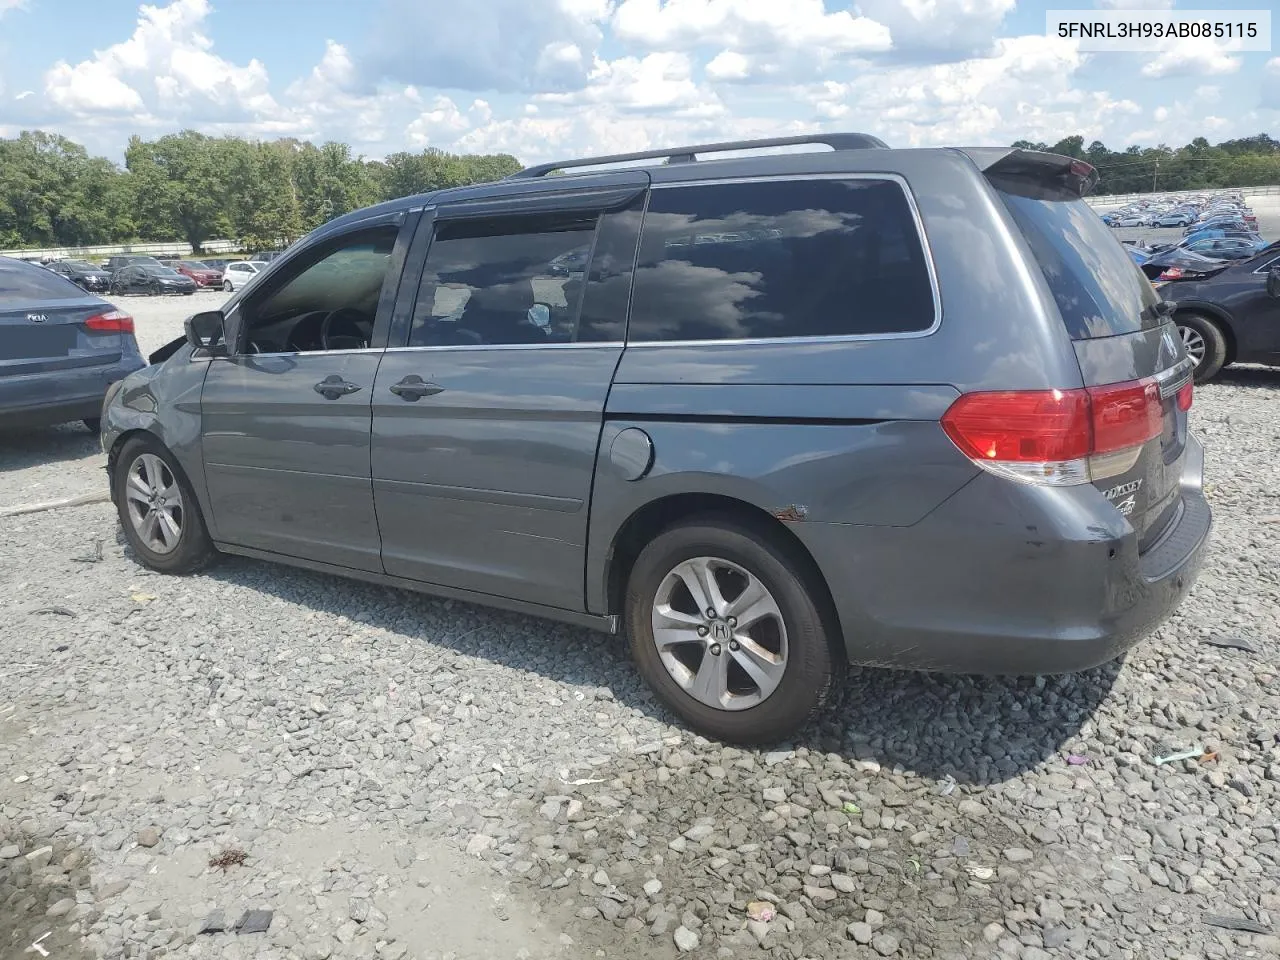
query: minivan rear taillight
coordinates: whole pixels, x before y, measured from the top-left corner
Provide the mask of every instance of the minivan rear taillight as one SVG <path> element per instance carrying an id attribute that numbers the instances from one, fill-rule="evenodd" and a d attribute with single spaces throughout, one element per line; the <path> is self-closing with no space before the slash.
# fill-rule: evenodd
<path id="1" fill-rule="evenodd" d="M 134 322 L 132 316 L 120 311 L 111 311 L 93 316 L 84 321 L 84 326 L 89 330 L 96 332 L 134 333 Z"/>
<path id="2" fill-rule="evenodd" d="M 988 471 L 1025 482 L 1059 485 L 1082 484 L 1127 472 L 1136 462 L 1143 446 L 1163 431 L 1163 409 L 1157 380 L 1150 378 L 1110 385 L 1062 390 L 967 393 L 956 400 L 941 418 L 942 427 L 961 452 Z"/>

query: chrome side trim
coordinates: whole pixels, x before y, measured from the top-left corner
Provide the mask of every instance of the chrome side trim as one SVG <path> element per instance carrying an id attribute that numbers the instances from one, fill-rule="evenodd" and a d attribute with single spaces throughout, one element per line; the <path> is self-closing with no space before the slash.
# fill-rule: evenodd
<path id="1" fill-rule="evenodd" d="M 533 344 L 437 345 L 386 347 L 387 353 L 417 352 L 421 351 L 444 352 L 493 351 L 514 350 L 525 351 L 532 350 L 581 349 L 609 349 L 618 350 L 625 346 L 624 341 L 609 341 L 605 342 L 581 342 Z"/>

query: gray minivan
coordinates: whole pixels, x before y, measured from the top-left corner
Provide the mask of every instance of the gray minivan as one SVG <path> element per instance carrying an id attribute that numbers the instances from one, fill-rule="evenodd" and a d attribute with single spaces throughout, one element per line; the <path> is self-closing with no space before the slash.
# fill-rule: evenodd
<path id="1" fill-rule="evenodd" d="M 221 310 L 192 316 L 186 334 L 107 396 L 102 429 L 113 498 L 137 558 L 157 570 L 186 573 L 226 551 L 627 633 L 638 668 L 663 701 L 700 732 L 735 743 L 778 741 L 796 732 L 820 707 L 845 664 L 1007 674 L 1078 671 L 1117 657 L 1168 615 L 1192 587 L 1210 531 L 1211 513 L 1201 490 L 1203 450 L 1188 430 L 1193 371 L 1162 300 L 1081 197 L 1097 179 L 1092 167 L 1070 158 L 1009 148 L 893 150 L 869 135 L 843 134 L 691 147 L 536 166 L 503 181 L 392 201 L 333 220 L 293 246 Z M 727 157 L 724 153 L 805 143 L 829 148 Z"/>

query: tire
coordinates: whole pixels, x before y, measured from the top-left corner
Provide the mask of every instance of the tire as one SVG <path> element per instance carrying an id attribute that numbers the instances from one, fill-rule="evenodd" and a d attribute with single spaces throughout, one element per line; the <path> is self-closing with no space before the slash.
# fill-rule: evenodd
<path id="1" fill-rule="evenodd" d="M 229 281 L 224 281 L 222 285 L 223 292 L 234 292 L 233 284 Z"/>
<path id="2" fill-rule="evenodd" d="M 698 733 L 729 743 L 757 746 L 785 741 L 804 728 L 824 706 L 839 668 L 815 594 L 790 549 L 728 519 L 704 519 L 663 531 L 642 550 L 631 572 L 626 593 L 624 615 L 634 661 L 642 677 L 659 698 Z M 701 639 L 689 629 L 677 632 L 693 640 L 667 647 L 667 659 L 658 650 L 654 624 L 656 603 L 686 618 L 693 607 L 693 595 L 676 569 L 691 561 L 694 569 L 709 557 L 722 597 L 732 598 L 721 613 L 727 614 L 740 596 L 736 588 L 747 574 L 768 592 L 777 612 L 743 629 L 731 626 L 727 615 L 712 621 L 700 616 L 708 636 Z M 690 691 L 702 675 L 698 667 L 719 648 L 725 685 L 708 685 L 731 694 L 716 705 Z M 768 694 L 741 666 L 751 661 L 757 670 L 763 661 L 748 654 L 750 649 L 770 654 L 776 684 Z M 718 644 L 713 629 L 730 639 Z M 737 645 L 744 636 L 753 643 Z"/>
<path id="3" fill-rule="evenodd" d="M 85 418 L 82 422 L 89 431 L 95 435 L 100 434 L 100 418 Z"/>
<path id="4" fill-rule="evenodd" d="M 126 539 L 142 564 L 157 571 L 174 574 L 187 574 L 197 571 L 209 563 L 216 555 L 191 485 L 167 448 L 150 434 L 139 434 L 126 442 L 115 459 L 111 483 L 118 514 Z M 179 495 L 179 508 L 176 512 L 179 531 L 166 549 L 158 549 L 144 539 L 135 520 L 135 510 L 141 507 L 129 495 L 130 473 L 142 458 L 148 458 L 145 462 L 145 471 L 148 476 L 158 467 L 160 485 L 169 488 L 176 487 Z M 157 526 L 164 535 L 172 536 L 172 531 L 157 520 Z"/>
<path id="5" fill-rule="evenodd" d="M 1189 354 L 1194 357 L 1196 346 L 1202 351 L 1194 371 L 1194 380 L 1198 383 L 1204 383 L 1216 376 L 1227 362 L 1227 344 L 1224 332 L 1215 321 L 1201 314 L 1193 313 L 1178 313 L 1175 318 L 1178 331 Z"/>

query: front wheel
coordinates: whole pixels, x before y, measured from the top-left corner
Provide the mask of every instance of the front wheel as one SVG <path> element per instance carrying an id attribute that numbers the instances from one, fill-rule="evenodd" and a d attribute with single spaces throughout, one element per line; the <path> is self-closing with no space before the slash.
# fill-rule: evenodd
<path id="1" fill-rule="evenodd" d="M 648 544 L 637 559 L 628 584 L 625 615 L 633 657 L 642 676 L 662 701 L 698 732 L 726 742 L 754 745 L 781 742 L 801 730 L 823 706 L 835 677 L 836 663 L 814 590 L 792 551 L 729 520 L 716 519 L 668 529 Z"/>
<path id="2" fill-rule="evenodd" d="M 1195 361 L 1194 380 L 1202 384 L 1217 375 L 1225 364 L 1227 357 L 1227 345 L 1225 335 L 1222 330 L 1214 321 L 1203 315 L 1194 313 L 1181 313 L 1176 316 L 1175 321 L 1181 339 L 1187 354 Z"/>
<path id="3" fill-rule="evenodd" d="M 170 452 L 152 435 L 140 434 L 126 442 L 116 459 L 112 479 L 114 498 L 126 538 L 143 565 L 162 572 L 180 574 L 194 572 L 208 563 L 216 553 L 190 485 Z"/>
<path id="4" fill-rule="evenodd" d="M 233 292 L 233 284 L 229 281 L 224 281 L 222 285 L 223 291 L 228 293 Z"/>

